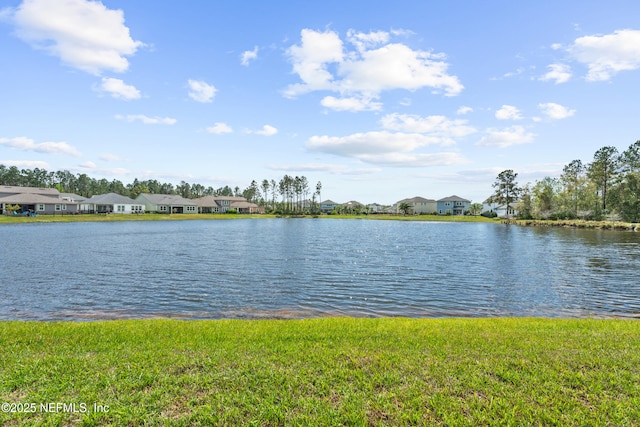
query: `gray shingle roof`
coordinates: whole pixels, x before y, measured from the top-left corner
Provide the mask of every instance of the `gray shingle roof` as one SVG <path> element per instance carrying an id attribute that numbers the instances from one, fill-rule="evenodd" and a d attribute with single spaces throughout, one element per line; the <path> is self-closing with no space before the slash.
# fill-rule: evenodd
<path id="1" fill-rule="evenodd" d="M 182 205 L 194 206 L 198 206 L 195 202 L 177 195 L 159 194 L 151 194 L 145 193 L 140 195 L 147 199 L 147 200 L 155 205 L 177 205 L 184 206 Z"/>
<path id="2" fill-rule="evenodd" d="M 141 203 L 131 198 L 114 193 L 106 193 L 108 194 L 96 195 L 83 201 L 82 204 L 97 204 L 104 205 L 127 204 L 141 204 Z"/>
<path id="3" fill-rule="evenodd" d="M 0 194 L 37 194 L 55 196 L 57 197 L 59 195 L 59 191 L 54 188 L 44 188 L 32 187 L 10 186 L 0 186 Z"/>
<path id="4" fill-rule="evenodd" d="M 222 205 L 218 202 L 225 200 L 232 202 L 244 202 L 248 201 L 243 197 L 227 196 L 205 196 L 191 200 L 196 204 L 201 207 L 212 207 L 216 206 L 220 207 Z"/>
<path id="5" fill-rule="evenodd" d="M 38 194 L 14 194 L 0 198 L 0 203 L 15 204 L 42 204 L 40 203 L 49 204 L 78 204 L 75 202 L 69 202 L 61 199 L 56 196 L 49 196 Z"/>
<path id="6" fill-rule="evenodd" d="M 444 198 L 438 200 L 438 202 L 447 202 L 451 201 L 456 202 L 456 201 L 463 202 L 469 202 L 470 204 L 470 200 L 464 199 L 455 195 L 454 195 Z"/>
<path id="7" fill-rule="evenodd" d="M 396 203 L 398 204 L 406 202 L 407 203 L 426 203 L 430 202 L 432 203 L 437 201 L 432 199 L 428 199 L 418 196 L 414 196 L 416 197 L 404 199 Z"/>

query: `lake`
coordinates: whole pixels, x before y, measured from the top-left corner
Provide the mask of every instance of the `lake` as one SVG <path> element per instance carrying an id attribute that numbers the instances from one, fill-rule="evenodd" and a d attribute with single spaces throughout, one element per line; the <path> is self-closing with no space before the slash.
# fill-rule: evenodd
<path id="1" fill-rule="evenodd" d="M 71 320 L 164 317 L 187 319 L 216 318 L 303 318 L 326 316 L 488 317 L 499 316 L 592 317 L 640 318 L 640 233 L 530 227 L 485 223 L 452 223 L 324 219 L 243 219 L 235 220 L 145 221 L 102 223 L 37 223 L 0 226 L 0 319 Z"/>

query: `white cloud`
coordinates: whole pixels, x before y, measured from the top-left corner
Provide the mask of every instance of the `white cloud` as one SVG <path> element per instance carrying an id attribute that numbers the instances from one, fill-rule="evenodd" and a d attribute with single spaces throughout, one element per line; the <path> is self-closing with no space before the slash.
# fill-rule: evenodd
<path id="1" fill-rule="evenodd" d="M 461 115 L 463 115 L 473 112 L 473 108 L 466 106 L 461 106 L 456 112 L 456 114 Z"/>
<path id="2" fill-rule="evenodd" d="M 572 116 L 575 114 L 575 110 L 571 110 L 559 104 L 555 103 L 542 103 L 537 105 L 542 113 L 546 116 L 551 119 L 557 120 L 567 118 Z"/>
<path id="3" fill-rule="evenodd" d="M 509 105 L 502 105 L 501 109 L 495 112 L 495 117 L 500 120 L 518 120 L 522 119 L 520 111 L 517 107 Z"/>
<path id="4" fill-rule="evenodd" d="M 416 51 L 403 44 L 397 43 L 389 43 L 390 34 L 385 32 L 360 33 L 350 30 L 347 34 L 347 40 L 352 48 L 348 50 L 336 32 L 330 31 L 320 32 L 304 28 L 301 32 L 301 44 L 289 47 L 287 53 L 293 65 L 293 70 L 303 82 L 291 85 L 283 93 L 288 97 L 294 97 L 308 92 L 321 90 L 337 92 L 343 95 L 358 95 L 359 99 L 376 98 L 381 91 L 403 89 L 412 91 L 427 87 L 443 92 L 448 96 L 457 95 L 463 88 L 457 77 L 447 73 L 448 64 L 443 61 L 444 55 L 423 51 Z"/>
<path id="5" fill-rule="evenodd" d="M 421 147 L 440 143 L 438 138 L 427 136 L 417 133 L 394 133 L 386 131 L 357 133 L 342 137 L 318 136 L 312 136 L 306 143 L 307 148 L 316 151 L 348 157 L 357 157 L 370 155 L 394 153 L 395 152 L 409 152 Z"/>
<path id="6" fill-rule="evenodd" d="M 481 140 L 475 145 L 479 146 L 496 147 L 505 148 L 513 145 L 517 145 L 532 142 L 535 135 L 531 133 L 527 133 L 524 127 L 520 126 L 512 126 L 512 127 L 501 130 L 491 128 L 486 130 L 487 135 L 481 138 Z"/>
<path id="7" fill-rule="evenodd" d="M 388 32 L 381 31 L 366 33 L 361 33 L 351 29 L 347 33 L 347 40 L 356 47 L 359 52 L 365 52 L 366 50 L 389 42 L 390 36 Z"/>
<path id="8" fill-rule="evenodd" d="M 413 153 L 417 149 L 425 146 L 438 144 L 441 142 L 436 138 L 416 133 L 394 133 L 383 131 L 377 132 L 358 133 L 342 137 L 316 136 L 310 137 L 306 144 L 308 149 L 349 158 L 355 158 L 364 162 L 381 166 L 402 167 L 425 167 L 443 165 L 461 164 L 467 161 L 460 154 L 453 152 L 429 153 Z"/>
<path id="9" fill-rule="evenodd" d="M 120 99 L 129 100 L 141 99 L 141 94 L 139 90 L 134 86 L 125 84 L 123 80 L 112 78 L 104 78 L 103 76 L 100 88 L 101 90 L 109 93 L 112 97 Z"/>
<path id="10" fill-rule="evenodd" d="M 114 117 L 119 120 L 123 120 L 129 122 L 141 121 L 144 124 L 160 124 L 173 125 L 178 121 L 174 118 L 164 117 L 165 118 L 159 117 L 149 117 L 145 115 L 137 114 L 139 115 L 129 115 L 125 116 L 121 115 L 115 115 Z"/>
<path id="11" fill-rule="evenodd" d="M 4 145 L 16 149 L 24 151 L 31 151 L 49 154 L 64 154 L 76 157 L 80 157 L 81 153 L 74 147 L 65 142 L 49 142 L 35 143 L 32 139 L 24 137 L 17 137 L 13 138 L 0 138 L 0 145 Z"/>
<path id="12" fill-rule="evenodd" d="M 13 166 L 20 168 L 25 168 L 32 169 L 37 168 L 49 170 L 50 168 L 48 163 L 43 161 L 18 160 L 0 160 L 0 164 L 10 167 Z"/>
<path id="13" fill-rule="evenodd" d="M 281 171 L 319 172 L 323 172 L 338 175 L 363 175 L 377 173 L 383 170 L 379 168 L 360 168 L 362 167 L 355 168 L 347 165 L 329 164 L 301 164 L 299 165 L 269 165 L 268 168 L 272 170 Z"/>
<path id="14" fill-rule="evenodd" d="M 275 135 L 279 132 L 278 131 L 275 127 L 268 125 L 264 125 L 262 129 L 261 130 L 253 131 L 252 133 L 265 136 L 271 136 Z"/>
<path id="15" fill-rule="evenodd" d="M 382 108 L 382 103 L 376 102 L 369 98 L 350 97 L 340 98 L 336 98 L 332 96 L 327 96 L 321 100 L 321 105 L 336 111 L 350 111 L 354 112 L 361 111 L 380 111 Z"/>
<path id="16" fill-rule="evenodd" d="M 122 160 L 121 157 L 113 154 L 108 153 L 104 153 L 99 156 L 99 157 L 101 160 L 109 162 Z"/>
<path id="17" fill-rule="evenodd" d="M 253 50 L 243 52 L 241 56 L 241 64 L 244 66 L 248 66 L 251 61 L 256 59 L 259 49 L 256 45 Z"/>
<path id="18" fill-rule="evenodd" d="M 586 81 L 606 81 L 621 71 L 635 70 L 640 68 L 640 30 L 625 29 L 616 31 L 611 34 L 604 35 L 586 36 L 578 38 L 567 50 L 576 61 L 585 64 L 588 68 Z"/>
<path id="19" fill-rule="evenodd" d="M 292 85 L 285 91 L 285 95 L 292 97 L 307 92 L 317 90 L 334 90 L 333 75 L 327 69 L 329 64 L 342 62 L 343 58 L 343 45 L 338 35 L 334 32 L 329 31 L 322 33 L 308 29 L 301 30 L 301 44 L 292 46 L 287 51 L 293 65 L 293 70 L 304 83 Z"/>
<path id="20" fill-rule="evenodd" d="M 442 152 L 440 153 L 408 154 L 402 153 L 391 153 L 382 155 L 376 154 L 359 156 L 360 160 L 378 165 L 400 167 L 427 167 L 453 165 L 468 163 L 468 160 L 462 157 L 459 153 L 453 152 Z"/>
<path id="21" fill-rule="evenodd" d="M 218 90 L 212 85 L 210 85 L 205 82 L 201 80 L 188 80 L 189 92 L 189 97 L 198 102 L 205 103 L 210 103 Z"/>
<path id="22" fill-rule="evenodd" d="M 86 162 L 79 164 L 78 166 L 85 169 L 96 169 L 97 165 L 94 162 L 90 161 L 86 161 Z"/>
<path id="23" fill-rule="evenodd" d="M 427 87 L 444 91 L 446 96 L 453 96 L 459 94 L 463 88 L 457 77 L 447 74 L 448 64 L 439 60 L 440 56 L 429 52 L 412 50 L 408 46 L 401 44 L 389 44 L 380 48 L 363 52 L 359 58 L 346 60 L 339 65 L 340 73 L 346 77 L 339 84 L 342 90 L 376 94 L 384 90 L 403 89 L 411 91 Z"/>
<path id="24" fill-rule="evenodd" d="M 467 120 L 451 120 L 443 116 L 431 116 L 423 117 L 416 115 L 407 115 L 395 113 L 384 116 L 381 120 L 382 126 L 386 129 L 404 132 L 410 132 L 425 133 L 443 145 L 448 145 L 456 143 L 454 139 L 466 136 L 478 131 L 474 128 L 467 125 Z"/>
<path id="25" fill-rule="evenodd" d="M 560 84 L 569 81 L 572 76 L 571 69 L 569 65 L 563 64 L 551 64 L 546 67 L 550 70 L 546 74 L 540 77 L 540 80 L 545 81 L 555 81 L 556 84 Z"/>
<path id="26" fill-rule="evenodd" d="M 220 122 L 216 122 L 213 126 L 206 128 L 206 132 L 214 134 L 220 134 L 231 133 L 234 131 L 233 130 L 230 126 L 225 123 Z"/>
<path id="27" fill-rule="evenodd" d="M 104 71 L 124 72 L 128 69 L 129 63 L 126 57 L 134 54 L 144 44 L 131 38 L 128 27 L 124 23 L 124 13 L 120 10 L 111 10 L 98 1 L 76 0 L 25 0 L 13 13 L 12 20 L 16 28 L 16 35 L 36 48 L 42 49 L 57 57 L 70 66 L 98 76 Z"/>

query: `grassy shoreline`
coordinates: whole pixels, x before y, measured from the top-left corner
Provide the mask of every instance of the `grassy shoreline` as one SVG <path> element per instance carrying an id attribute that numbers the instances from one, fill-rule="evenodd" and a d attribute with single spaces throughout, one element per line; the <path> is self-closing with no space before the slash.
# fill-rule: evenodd
<path id="1" fill-rule="evenodd" d="M 617 221 L 598 221 L 576 220 L 515 220 L 511 222 L 517 225 L 526 226 L 562 227 L 592 229 L 627 231 L 640 231 L 640 224 Z"/>
<path id="2" fill-rule="evenodd" d="M 640 322 L 629 320 L 506 318 L 480 319 L 372 319 L 328 318 L 307 320 L 223 320 L 205 321 L 147 320 L 87 322 L 0 322 L 0 403 L 16 404 L 75 404 L 76 411 L 43 411 L 39 405 L 33 413 L 0 411 L 0 425 L 364 425 L 638 425 L 640 421 Z"/>
<path id="3" fill-rule="evenodd" d="M 41 215 L 34 217 L 10 216 L 0 215 L 0 224 L 43 223 L 74 222 L 109 222 L 132 221 L 165 221 L 188 220 L 220 220 L 243 219 L 260 219 L 275 218 L 279 216 L 267 214 L 196 214 L 144 214 L 140 215 L 96 214 L 84 214 L 80 215 Z M 450 216 L 428 215 L 410 215 L 406 216 L 398 215 L 324 215 L 317 217 L 312 216 L 296 217 L 293 219 L 342 219 L 365 220 L 384 220 L 417 221 L 460 222 L 483 222 L 498 223 L 499 221 L 479 216 Z"/>

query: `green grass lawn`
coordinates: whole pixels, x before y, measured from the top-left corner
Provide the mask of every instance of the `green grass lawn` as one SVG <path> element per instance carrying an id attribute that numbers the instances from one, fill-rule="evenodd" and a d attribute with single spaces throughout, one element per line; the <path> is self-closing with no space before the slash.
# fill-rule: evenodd
<path id="1" fill-rule="evenodd" d="M 274 217 L 271 215 L 217 214 L 144 214 L 139 215 L 133 214 L 82 214 L 80 215 L 38 215 L 34 217 L 28 217 L 5 215 L 0 215 L 0 224 L 29 223 L 73 222 L 107 222 L 130 221 L 160 221 L 183 220 L 206 220 L 244 219 Z"/>
<path id="2" fill-rule="evenodd" d="M 328 318 L 307 320 L 203 321 L 149 320 L 90 322 L 0 322 L 0 402 L 8 403 L 0 414 L 0 425 L 178 425 L 182 426 L 207 425 L 388 425 L 611 426 L 640 425 L 640 322 L 629 320 L 574 320 L 518 318 L 472 319 L 368 319 Z M 34 413 L 8 412 L 20 405 L 36 405 Z M 76 412 L 66 412 L 62 404 L 76 404 Z"/>
<path id="3" fill-rule="evenodd" d="M 40 215 L 33 217 L 28 217 L 5 215 L 0 215 L 0 224 L 29 223 L 72 222 L 103 222 L 126 221 L 152 221 L 175 220 L 214 220 L 237 219 L 275 218 L 275 215 L 255 214 L 248 215 L 242 214 L 149 214 L 136 215 L 112 214 L 106 215 L 102 214 L 83 214 L 81 215 Z M 451 216 L 429 215 L 335 215 L 322 215 L 317 219 L 359 219 L 382 220 L 421 221 L 464 222 L 500 222 L 494 219 L 490 219 L 480 216 Z M 310 215 L 300 219 L 316 219 Z"/>

